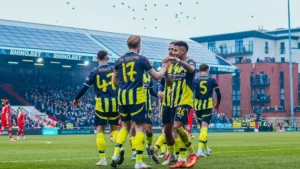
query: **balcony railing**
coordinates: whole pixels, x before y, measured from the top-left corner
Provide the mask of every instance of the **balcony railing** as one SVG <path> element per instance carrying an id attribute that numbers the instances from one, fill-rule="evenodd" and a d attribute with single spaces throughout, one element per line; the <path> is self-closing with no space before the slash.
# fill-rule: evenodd
<path id="1" fill-rule="evenodd" d="M 245 55 L 249 55 L 253 54 L 253 44 L 247 44 L 243 46 L 236 46 L 222 47 L 222 46 L 216 49 L 209 49 L 212 51 L 218 54 L 218 55 L 225 56 L 225 57 L 228 56 L 236 56 Z"/>
<path id="2" fill-rule="evenodd" d="M 270 84 L 270 80 L 269 76 L 265 75 L 262 77 L 257 77 L 259 78 L 251 76 L 250 79 L 250 83 L 252 88 L 257 87 L 268 87 Z"/>
<path id="3" fill-rule="evenodd" d="M 261 94 L 261 95 L 255 98 L 251 98 L 251 103 L 270 103 L 270 95 L 265 94 Z"/>
<path id="4" fill-rule="evenodd" d="M 294 112 L 300 112 L 300 107 L 295 107 L 294 110 Z"/>

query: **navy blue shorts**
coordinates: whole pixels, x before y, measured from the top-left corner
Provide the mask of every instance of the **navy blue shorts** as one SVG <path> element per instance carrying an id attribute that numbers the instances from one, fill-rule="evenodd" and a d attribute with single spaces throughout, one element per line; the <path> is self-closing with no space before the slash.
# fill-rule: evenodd
<path id="1" fill-rule="evenodd" d="M 210 122 L 212 115 L 212 109 L 205 109 L 207 110 L 202 110 L 196 111 L 197 119 L 199 124 L 201 125 L 202 121 L 207 123 L 210 124 Z"/>
<path id="2" fill-rule="evenodd" d="M 178 106 L 174 108 L 171 109 L 173 115 L 174 113 L 174 121 L 178 121 L 182 123 L 184 125 L 186 125 L 188 120 L 189 113 L 192 108 L 191 106 L 187 105 L 182 105 Z"/>
<path id="3" fill-rule="evenodd" d="M 106 113 L 100 112 L 96 110 L 95 113 L 95 120 L 94 125 L 97 126 L 104 126 L 108 124 L 113 125 L 118 125 L 118 123 L 119 113 L 117 112 L 110 112 Z"/>
<path id="4" fill-rule="evenodd" d="M 135 105 L 131 105 L 119 106 L 120 113 L 121 117 L 121 121 L 124 122 L 130 121 L 132 120 L 134 122 L 145 123 L 146 121 L 146 116 L 147 112 L 145 107 L 145 103 L 141 103 L 143 104 Z"/>

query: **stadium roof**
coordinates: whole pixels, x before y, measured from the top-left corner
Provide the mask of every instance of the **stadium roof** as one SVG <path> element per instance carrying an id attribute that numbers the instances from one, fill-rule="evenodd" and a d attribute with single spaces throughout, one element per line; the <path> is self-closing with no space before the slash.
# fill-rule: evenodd
<path id="1" fill-rule="evenodd" d="M 96 61 L 95 57 L 98 50 L 102 49 L 106 49 L 109 53 L 112 59 L 110 60 L 113 62 L 120 56 L 124 54 L 127 50 L 126 40 L 131 35 L 108 32 L 75 28 L 39 24 L 13 21 L 4 20 L 0 20 L 0 55 L 9 55 L 22 56 L 39 57 L 74 60 L 89 60 Z M 189 46 L 189 57 L 193 58 L 198 64 L 205 63 L 211 66 L 212 73 L 232 73 L 238 70 L 237 68 L 198 43 L 194 42 L 188 42 Z M 175 40 L 149 37 L 142 37 L 142 49 L 141 54 L 146 56 L 153 62 L 159 62 L 168 55 L 168 46 L 170 42 Z"/>
<path id="2" fill-rule="evenodd" d="M 274 36 L 273 34 L 279 33 L 277 32 L 263 32 L 254 30 L 250 30 L 252 31 L 238 32 L 224 34 L 220 34 L 207 36 L 195 37 L 191 37 L 190 39 L 195 41 L 199 43 L 209 42 L 220 41 L 231 40 L 247 38 L 253 38 L 251 37 L 258 38 L 267 39 L 271 40 L 275 40 L 288 39 L 288 36 Z M 299 39 L 299 36 L 291 36 L 292 39 L 297 40 Z"/>

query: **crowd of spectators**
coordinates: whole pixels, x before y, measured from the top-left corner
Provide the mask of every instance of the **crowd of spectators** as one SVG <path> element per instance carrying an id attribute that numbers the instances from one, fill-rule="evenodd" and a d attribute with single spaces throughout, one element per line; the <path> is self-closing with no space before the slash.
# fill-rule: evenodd
<path id="1" fill-rule="evenodd" d="M 246 63 L 250 63 L 253 61 L 249 58 L 244 57 L 240 58 L 238 56 L 235 60 L 237 65 L 238 64 L 242 64 Z"/>
<path id="2" fill-rule="evenodd" d="M 25 76 L 21 76 L 10 81 L 13 85 L 15 89 L 19 94 L 21 96 L 30 103 L 37 109 L 41 112 L 51 116 L 58 120 L 57 127 L 64 128 L 66 127 L 66 124 L 71 123 L 75 127 L 94 127 L 94 107 L 95 103 L 94 98 L 94 92 L 91 88 L 80 100 L 79 106 L 77 108 L 73 108 L 72 103 L 84 80 L 82 77 L 76 80 L 63 77 L 40 77 L 32 75 L 27 75 Z M 159 107 L 154 100 L 153 105 L 152 113 L 153 122 L 152 120 L 154 126 L 161 126 L 161 118 L 159 114 Z M 37 121 L 28 120 L 28 127 L 36 127 L 43 126 L 43 122 Z"/>
<path id="3" fill-rule="evenodd" d="M 256 90 L 255 94 L 256 93 L 256 95 L 255 95 L 250 99 L 253 101 L 266 101 L 270 100 L 270 95 L 268 95 L 264 93 L 260 92 L 262 91 Z"/>
<path id="4" fill-rule="evenodd" d="M 17 82 L 15 85 L 20 86 L 18 92 L 22 96 L 33 105 L 41 112 L 54 117 L 59 120 L 64 124 L 69 123 L 73 124 L 73 127 L 92 127 L 94 124 L 94 102 L 93 97 L 92 90 L 89 90 L 81 100 L 79 105 L 76 109 L 72 107 L 72 102 L 80 87 L 80 84 L 82 84 L 83 78 L 76 81 L 60 77 L 49 78 L 45 77 L 44 78 L 35 76 L 27 76 L 21 78 L 20 83 Z M 63 125 L 58 123 L 57 126 Z"/>
<path id="5" fill-rule="evenodd" d="M 252 75 L 250 77 L 250 81 L 251 85 L 260 84 L 268 84 L 270 81 L 269 76 L 263 72 L 259 72 L 261 73 L 252 73 Z"/>
<path id="6" fill-rule="evenodd" d="M 295 112 L 300 112 L 300 105 L 297 105 L 294 109 Z"/>
<path id="7" fill-rule="evenodd" d="M 276 62 L 275 57 L 264 57 L 263 59 L 257 58 L 256 62 L 259 63 L 273 62 Z"/>
<path id="8" fill-rule="evenodd" d="M 224 113 L 219 113 L 219 114 L 215 112 L 212 113 L 211 123 L 228 123 L 229 122 L 228 119 Z"/>
<path id="9" fill-rule="evenodd" d="M 284 108 L 282 107 L 284 106 L 279 106 L 275 105 L 274 107 L 271 107 L 268 105 L 264 107 L 262 107 L 262 110 L 265 112 L 285 112 Z"/>

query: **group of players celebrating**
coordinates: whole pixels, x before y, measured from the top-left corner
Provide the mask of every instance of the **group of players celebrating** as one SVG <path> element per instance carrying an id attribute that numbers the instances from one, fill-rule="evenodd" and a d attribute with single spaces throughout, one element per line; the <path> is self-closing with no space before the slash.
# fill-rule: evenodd
<path id="1" fill-rule="evenodd" d="M 10 142 L 14 142 L 17 141 L 13 139 L 12 136 L 12 124 L 11 119 L 12 115 L 10 111 L 10 103 L 8 99 L 5 99 L 1 101 L 3 106 L 1 114 L 1 121 L 2 127 L 0 131 L 0 136 L 2 135 L 6 127 L 7 129 L 8 127 L 8 133 L 10 140 Z M 18 126 L 17 136 L 17 140 L 20 140 L 20 136 L 21 134 L 24 140 L 27 138 L 24 135 L 24 128 L 25 120 L 25 116 L 23 112 L 23 108 L 18 108 L 17 112 L 18 114 L 17 122 Z"/>
<path id="2" fill-rule="evenodd" d="M 109 58 L 108 53 L 104 50 L 99 51 L 97 55 L 97 60 L 99 63 L 99 67 L 91 71 L 73 102 L 73 106 L 77 107 L 80 99 L 89 88 L 90 86 L 94 85 L 96 101 L 95 110 L 95 125 L 97 128 L 97 134 L 96 141 L 100 157 L 100 161 L 95 165 L 102 166 L 108 165 L 105 155 L 105 142 L 104 135 L 105 127 L 109 122 L 111 135 L 116 144 L 110 165 L 113 169 L 124 162 L 124 151 L 123 146 L 128 135 L 130 132 L 131 137 L 130 141 L 133 149 L 135 152 L 132 159 L 136 159 L 135 168 L 138 169 L 152 168 L 143 162 L 143 153 L 146 146 L 148 153 L 156 163 L 160 163 L 158 157 L 158 152 L 163 143 L 166 142 L 169 157 L 161 165 L 170 165 L 170 168 L 190 168 L 195 165 L 199 157 L 204 157 L 210 154 L 210 150 L 207 146 L 207 133 L 213 107 L 218 109 L 221 99 L 221 94 L 216 80 L 208 75 L 209 69 L 208 65 L 204 64 L 200 64 L 200 75 L 196 78 L 196 62 L 187 56 L 188 50 L 188 44 L 183 41 L 179 41 L 171 42 L 169 46 L 169 56 L 162 61 L 162 67 L 159 72 L 155 71 L 146 57 L 139 54 L 141 47 L 141 37 L 133 35 L 128 38 L 127 43 L 129 51 L 117 60 L 114 67 L 108 65 Z M 151 147 L 153 137 L 152 128 L 151 95 L 158 97 L 161 101 L 161 113 L 163 130 L 154 147 Z M 197 119 L 201 127 L 199 139 L 199 147 L 196 153 L 191 142 L 191 138 L 185 129 L 187 122 L 189 112 L 193 109 L 196 111 Z M 151 78 L 155 80 L 160 80 L 157 94 L 153 89 Z M 215 89 L 217 96 L 217 102 L 214 106 L 212 96 Z M 119 115 L 122 123 L 122 127 L 119 132 L 117 127 Z M 147 147 L 145 144 L 145 129 L 146 135 Z"/>

